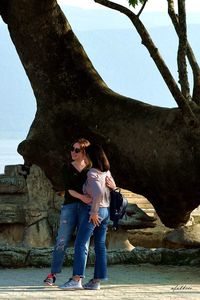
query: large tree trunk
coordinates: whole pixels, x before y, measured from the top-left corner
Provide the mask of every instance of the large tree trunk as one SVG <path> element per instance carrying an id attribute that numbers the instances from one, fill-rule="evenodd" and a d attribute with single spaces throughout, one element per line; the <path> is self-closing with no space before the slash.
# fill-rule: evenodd
<path id="1" fill-rule="evenodd" d="M 188 128 L 179 109 L 171 109 L 155 107 L 117 94 L 109 89 L 95 70 L 77 39 L 56 1 L 50 0 L 11 0 L 9 1 L 1 1 L 0 8 L 4 20 L 8 25 L 11 37 L 31 83 L 37 102 L 37 112 L 27 137 L 19 146 L 18 150 L 23 156 L 26 162 L 36 164 L 43 169 L 55 188 L 62 189 L 61 167 L 65 159 L 69 159 L 69 144 L 78 137 L 84 137 L 102 143 L 111 162 L 112 172 L 119 186 L 143 195 L 152 203 L 165 226 L 175 227 L 187 222 L 191 211 L 200 204 L 200 135 L 199 128 Z"/>

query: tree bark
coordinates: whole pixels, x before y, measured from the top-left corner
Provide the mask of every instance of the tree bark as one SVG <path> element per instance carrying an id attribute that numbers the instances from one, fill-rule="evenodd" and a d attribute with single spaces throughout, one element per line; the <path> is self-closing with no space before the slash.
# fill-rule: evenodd
<path id="1" fill-rule="evenodd" d="M 187 222 L 191 211 L 200 204 L 200 150 L 200 133 L 198 127 L 193 128 L 186 125 L 181 110 L 177 108 L 171 109 L 155 107 L 120 95 L 110 90 L 93 67 L 82 46 L 77 39 L 56 1 L 50 0 L 10 0 L 0 4 L 0 11 L 5 22 L 7 22 L 11 37 L 31 83 L 37 102 L 37 112 L 26 139 L 19 145 L 18 150 L 27 163 L 34 163 L 42 168 L 56 189 L 63 189 L 61 170 L 63 162 L 70 159 L 69 154 L 69 147 L 72 142 L 79 137 L 86 137 L 92 142 L 97 142 L 103 145 L 110 160 L 112 173 L 116 180 L 117 185 L 143 195 L 152 203 L 163 223 L 170 227 L 176 227 Z M 194 115 L 199 116 L 198 106 Z"/>
<path id="2" fill-rule="evenodd" d="M 179 21 L 179 43 L 177 57 L 178 67 L 179 77 L 179 81 L 181 86 L 181 90 L 184 97 L 189 101 L 191 100 L 189 84 L 187 70 L 186 54 L 187 52 L 187 30 L 186 19 L 185 4 L 185 0 L 180 0 L 178 1 Z"/>

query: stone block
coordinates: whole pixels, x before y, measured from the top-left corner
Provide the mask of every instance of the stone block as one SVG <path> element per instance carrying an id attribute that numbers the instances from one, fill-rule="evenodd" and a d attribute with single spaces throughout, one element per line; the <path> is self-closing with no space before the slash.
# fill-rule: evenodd
<path id="1" fill-rule="evenodd" d="M 6 223 L 8 224 L 1 224 L 0 231 L 0 245 L 9 245 L 14 246 L 22 244 L 23 240 L 24 228 L 24 224 L 17 224 L 19 223 L 10 224 Z"/>
<path id="2" fill-rule="evenodd" d="M 19 176 L 19 172 L 21 169 L 21 165 L 6 165 L 4 171 L 5 175 L 6 175 L 10 177 L 17 176 Z"/>
<path id="3" fill-rule="evenodd" d="M 1 205 L 5 205 L 6 208 L 7 204 L 11 204 L 19 206 L 22 208 L 22 206 L 26 204 L 28 200 L 28 195 L 26 194 L 0 194 L 0 203 Z"/>
<path id="4" fill-rule="evenodd" d="M 19 176 L 14 176 L 12 177 L 4 175 L 0 175 L 0 194 L 11 194 L 26 193 L 27 191 L 26 182 L 24 178 L 25 177 Z"/>
<path id="5" fill-rule="evenodd" d="M 4 224 L 15 223 L 24 224 L 25 222 L 25 214 L 23 208 L 15 204 L 10 204 L 4 205 L 6 204 L 0 204 L 0 224 Z"/>
<path id="6" fill-rule="evenodd" d="M 14 268 L 23 267 L 25 266 L 26 258 L 29 252 L 29 250 L 24 248 L 3 246 L 4 247 L 0 247 L 0 266 L 3 267 L 10 267 Z"/>
<path id="7" fill-rule="evenodd" d="M 165 247 L 170 248 L 193 248 L 197 247 L 200 248 L 200 224 L 193 224 L 195 225 L 187 226 L 183 226 L 180 228 L 174 230 L 166 234 L 164 238 L 165 243 Z"/>
<path id="8" fill-rule="evenodd" d="M 52 246 L 52 234 L 50 228 L 48 224 L 47 219 L 41 219 L 41 220 L 35 223 L 30 226 L 26 227 L 25 232 L 24 240 L 23 243 L 28 247 L 47 247 Z"/>

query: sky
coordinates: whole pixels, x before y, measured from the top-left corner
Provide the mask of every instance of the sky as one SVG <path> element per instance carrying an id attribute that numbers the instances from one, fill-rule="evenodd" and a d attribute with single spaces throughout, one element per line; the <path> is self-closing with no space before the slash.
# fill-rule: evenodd
<path id="1" fill-rule="evenodd" d="M 58 0 L 59 5 L 66 5 L 83 8 L 84 9 L 102 9 L 102 5 L 96 3 L 92 0 Z M 146 5 L 145 12 L 160 11 L 166 11 L 167 9 L 167 2 L 166 0 L 149 0 Z M 186 0 L 186 7 L 187 11 L 194 12 L 200 11 L 200 1 L 196 0 Z M 121 4 L 125 6 L 128 6 L 128 0 L 114 0 L 112 1 Z M 174 3 L 178 2 L 175 0 Z M 158 6 L 158 1 L 159 1 L 159 5 Z"/>

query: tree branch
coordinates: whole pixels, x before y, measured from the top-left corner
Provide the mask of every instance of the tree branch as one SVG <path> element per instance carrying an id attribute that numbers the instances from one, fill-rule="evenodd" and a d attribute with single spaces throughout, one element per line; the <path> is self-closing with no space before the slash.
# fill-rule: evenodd
<path id="1" fill-rule="evenodd" d="M 162 76 L 169 89 L 175 100 L 178 106 L 183 112 L 184 116 L 187 120 L 187 122 L 191 122 L 196 124 L 197 122 L 196 118 L 192 111 L 188 100 L 184 97 L 174 79 L 170 71 L 161 56 L 157 48 L 154 44 L 148 32 L 143 24 L 137 16 L 137 15 L 127 8 L 123 6 L 107 0 L 95 0 L 93 1 L 109 8 L 116 10 L 126 15 L 131 21 L 136 29 L 142 40 L 142 44 L 144 44 L 150 54 Z"/>
<path id="2" fill-rule="evenodd" d="M 7 23 L 7 16 L 9 8 L 10 1 L 6 0 L 0 0 L 0 14 L 4 22 Z"/>
<path id="3" fill-rule="evenodd" d="M 198 104 L 200 104 L 200 69 L 198 63 L 191 47 L 188 41 L 187 42 L 187 50 L 186 54 L 193 72 L 193 80 L 194 84 L 193 91 L 192 100 Z M 172 0 L 167 0 L 168 4 L 168 13 L 170 17 L 175 29 L 178 36 L 180 35 L 179 20 L 179 19 L 175 12 L 174 5 L 174 1 Z"/>
<path id="4" fill-rule="evenodd" d="M 183 94 L 183 95 L 187 100 L 191 100 L 189 84 L 187 72 L 186 52 L 187 50 L 187 36 L 186 19 L 185 4 L 185 0 L 178 0 L 178 4 L 179 22 L 179 33 L 180 31 L 179 38 L 179 43 L 177 57 L 178 68 L 179 78 L 179 82 L 181 86 L 181 90 Z"/>
<path id="5" fill-rule="evenodd" d="M 137 15 L 139 17 L 144 9 L 148 0 L 145 0 L 142 6 Z"/>

